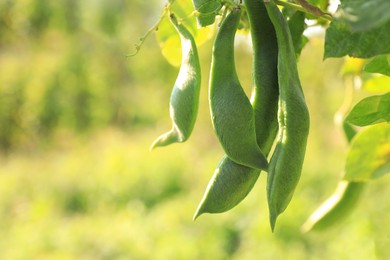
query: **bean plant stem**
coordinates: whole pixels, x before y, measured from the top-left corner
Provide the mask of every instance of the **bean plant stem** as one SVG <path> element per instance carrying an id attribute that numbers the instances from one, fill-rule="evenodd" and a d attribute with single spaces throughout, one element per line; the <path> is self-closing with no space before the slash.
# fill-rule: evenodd
<path id="1" fill-rule="evenodd" d="M 165 5 L 161 14 L 158 21 L 146 32 L 144 36 L 140 38 L 138 43 L 136 44 L 135 45 L 135 50 L 132 54 L 128 55 L 128 57 L 132 57 L 136 55 L 140 51 L 141 47 L 150 34 L 158 29 L 158 27 L 162 21 L 165 17 L 167 13 L 168 13 L 171 6 L 174 2 L 176 0 L 169 0 L 166 5 Z"/>
<path id="2" fill-rule="evenodd" d="M 274 0 L 274 2 L 278 5 L 280 5 L 286 7 L 292 8 L 299 11 L 316 16 L 318 17 L 318 15 L 316 15 L 303 8 L 302 6 L 293 3 L 280 0 Z M 324 16 L 319 16 L 319 20 L 320 19 L 324 19 L 328 21 L 332 21 L 332 17 L 329 15 L 322 15 Z"/>

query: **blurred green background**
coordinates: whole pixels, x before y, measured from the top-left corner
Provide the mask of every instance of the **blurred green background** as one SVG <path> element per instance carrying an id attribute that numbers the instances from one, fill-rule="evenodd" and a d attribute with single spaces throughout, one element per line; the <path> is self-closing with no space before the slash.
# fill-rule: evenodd
<path id="1" fill-rule="evenodd" d="M 270 231 L 265 192 L 265 173 L 261 177 L 251 193 L 239 206 L 224 214 L 202 216 L 193 223 L 192 216 L 211 176 L 223 153 L 212 132 L 207 99 L 207 85 L 212 39 L 199 48 L 202 63 L 203 77 L 199 116 L 193 135 L 187 143 L 174 145 L 149 152 L 149 146 L 156 137 L 170 128 L 168 105 L 171 88 L 178 71 L 164 60 L 154 36 L 147 39 L 138 55 L 129 59 L 125 56 L 134 51 L 133 45 L 158 19 L 163 2 L 159 1 L 121 0 L 68 0 L 56 1 L 34 0 L 0 0 L 0 259 L 386 259 L 390 242 L 388 222 L 390 215 L 388 177 L 371 182 L 359 206 L 349 218 L 334 228 L 321 233 L 301 234 L 300 227 L 313 210 L 334 191 L 342 172 L 347 145 L 340 130 L 332 121 L 344 98 L 344 82 L 339 72 L 342 66 L 341 59 L 322 60 L 323 34 L 313 38 L 303 51 L 299 65 L 302 83 L 311 113 L 311 130 L 302 178 L 290 206 L 280 218 L 274 235 Z M 239 35 L 236 57 L 240 78 L 249 94 L 251 55 L 247 37 Z"/>

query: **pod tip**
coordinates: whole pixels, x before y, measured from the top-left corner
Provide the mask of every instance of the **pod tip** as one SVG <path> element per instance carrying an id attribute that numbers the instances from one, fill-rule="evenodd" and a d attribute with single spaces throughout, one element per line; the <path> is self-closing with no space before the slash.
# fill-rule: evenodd
<path id="1" fill-rule="evenodd" d="M 272 233 L 274 233 L 275 228 L 278 215 L 279 214 L 270 213 L 270 224 Z"/>
<path id="2" fill-rule="evenodd" d="M 192 220 L 194 221 L 203 213 L 198 212 L 197 210 L 194 215 Z"/>
<path id="3" fill-rule="evenodd" d="M 157 147 L 159 147 L 159 142 L 160 138 L 157 138 L 152 144 L 149 149 L 149 151 L 151 151 L 155 149 Z"/>
<path id="4" fill-rule="evenodd" d="M 202 204 L 200 204 L 197 209 L 193 217 L 193 221 L 195 221 L 198 217 L 204 213 L 205 213 L 203 210 Z"/>
<path id="5" fill-rule="evenodd" d="M 308 232 L 312 230 L 313 227 L 313 223 L 309 221 L 307 221 L 302 225 L 300 230 L 302 234 L 308 233 Z"/>
<path id="6" fill-rule="evenodd" d="M 172 131 L 166 132 L 168 133 L 163 134 L 156 139 L 152 144 L 150 148 L 150 152 L 151 151 L 156 148 L 159 147 L 167 146 L 174 143 L 180 143 L 186 140 L 184 139 L 180 139 L 176 133 L 176 132 Z"/>

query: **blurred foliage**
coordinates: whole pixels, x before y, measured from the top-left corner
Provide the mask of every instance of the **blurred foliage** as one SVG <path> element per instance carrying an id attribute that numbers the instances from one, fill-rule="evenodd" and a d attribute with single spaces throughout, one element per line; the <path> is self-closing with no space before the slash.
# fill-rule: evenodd
<path id="1" fill-rule="evenodd" d="M 71 0 L 55 1 L 36 0 L 32 1 L 0 1 L 0 140 L 0 149 L 5 149 L 32 144 L 31 140 L 51 137 L 59 129 L 81 133 L 107 126 L 115 126 L 129 130 L 140 125 L 150 124 L 156 119 L 152 111 L 138 116 L 136 112 L 142 103 L 139 91 L 157 82 L 145 80 L 167 70 L 172 73 L 172 69 L 161 59 L 157 59 L 153 67 L 148 64 L 152 57 L 157 55 L 158 50 L 150 50 L 142 51 L 142 63 L 139 58 L 129 59 L 125 57 L 132 51 L 132 44 L 137 42 L 137 36 L 147 29 L 148 23 L 144 20 L 157 18 L 159 10 L 152 12 L 152 5 L 130 0 L 102 1 L 83 1 Z M 135 75 L 142 73 L 142 78 Z"/>
<path id="2" fill-rule="evenodd" d="M 250 194 L 237 208 L 224 214 L 203 216 L 193 223 L 192 216 L 215 167 L 223 153 L 212 133 L 207 96 L 207 86 L 210 61 L 211 40 L 199 49 L 203 72 L 202 87 L 198 121 L 191 139 L 187 142 L 148 152 L 151 141 L 170 125 L 168 102 L 171 88 L 178 71 L 163 59 L 159 47 L 153 37 L 148 39 L 137 56 L 126 58 L 133 50 L 133 45 L 158 19 L 162 2 L 137 0 L 87 1 L 1 0 L 0 6 L 0 149 L 7 152 L 0 155 L 0 259 L 284 259 L 388 259 L 390 204 L 385 201 L 390 196 L 388 176 L 371 183 L 360 205 L 348 219 L 336 228 L 320 233 L 301 234 L 299 228 L 314 209 L 332 193 L 342 171 L 347 147 L 341 130 L 334 126 L 333 118 L 344 99 L 344 83 L 339 73 L 342 63 L 338 60 L 330 59 L 322 62 L 323 35 L 312 38 L 302 52 L 299 65 L 302 83 L 311 113 L 312 126 L 302 178 L 290 207 L 280 219 L 280 226 L 273 235 L 268 224 L 264 173 Z M 237 67 L 240 78 L 249 95 L 251 82 L 249 37 L 239 34 L 237 38 Z"/>

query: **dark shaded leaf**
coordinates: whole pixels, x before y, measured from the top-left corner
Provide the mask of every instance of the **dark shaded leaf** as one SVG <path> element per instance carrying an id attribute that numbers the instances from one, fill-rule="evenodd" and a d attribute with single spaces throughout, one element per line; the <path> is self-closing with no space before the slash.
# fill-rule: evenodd
<path id="1" fill-rule="evenodd" d="M 305 14 L 302 12 L 297 11 L 293 14 L 288 21 L 289 28 L 291 33 L 293 43 L 297 56 L 299 56 L 304 46 L 307 42 L 306 38 L 307 37 L 303 36 L 303 33 L 306 28 L 305 19 Z"/>
<path id="2" fill-rule="evenodd" d="M 347 55 L 360 58 L 369 58 L 378 55 L 390 53 L 390 35 L 389 31 L 390 25 L 390 21 L 375 29 L 364 32 L 352 32 L 345 23 L 335 20 L 330 25 L 326 32 L 325 41 L 325 49 L 324 58 L 335 57 L 341 57 Z"/>
<path id="3" fill-rule="evenodd" d="M 222 7 L 221 3 L 217 0 L 195 0 L 191 1 L 193 2 L 195 8 L 198 12 L 197 21 L 199 27 L 204 27 L 213 24 L 215 21 L 215 17 L 218 11 Z"/>
<path id="4" fill-rule="evenodd" d="M 335 14 L 336 18 L 346 24 L 350 30 L 356 32 L 359 31 L 367 31 L 381 26 L 390 21 L 390 0 L 342 0 L 340 6 Z"/>

